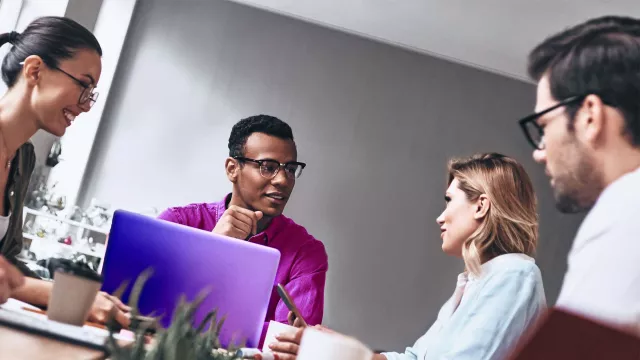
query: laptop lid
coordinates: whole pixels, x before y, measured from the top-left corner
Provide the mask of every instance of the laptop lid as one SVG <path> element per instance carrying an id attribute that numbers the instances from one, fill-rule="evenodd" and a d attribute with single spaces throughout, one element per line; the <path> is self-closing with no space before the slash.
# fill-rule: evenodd
<path id="1" fill-rule="evenodd" d="M 123 301 L 127 302 L 133 282 L 146 268 L 153 267 L 153 274 L 144 287 L 140 298 L 139 307 L 141 313 L 146 316 L 155 311 L 156 315 L 163 314 L 161 324 L 166 327 L 170 325 L 174 310 L 181 295 L 185 295 L 187 301 L 192 302 L 202 290 L 207 288 L 211 291 L 195 314 L 195 325 L 199 324 L 208 312 L 217 307 L 219 316 L 227 315 L 219 340 L 226 347 L 234 337 L 236 341 L 246 340 L 246 346 L 257 348 L 274 283 L 280 255 L 278 250 L 244 241 L 118 209 L 114 214 L 102 271 L 104 279 L 102 290 L 112 294 L 125 280 L 130 282 L 129 288 L 123 296 Z"/>

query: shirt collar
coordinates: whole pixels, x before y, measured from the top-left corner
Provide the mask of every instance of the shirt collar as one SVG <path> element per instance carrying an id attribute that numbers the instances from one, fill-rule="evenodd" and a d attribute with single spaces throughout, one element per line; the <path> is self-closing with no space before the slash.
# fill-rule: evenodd
<path id="1" fill-rule="evenodd" d="M 466 272 L 462 272 L 464 273 L 459 274 L 457 278 L 457 281 L 456 288 L 463 286 L 465 286 L 469 279 L 469 274 Z"/>
<path id="2" fill-rule="evenodd" d="M 482 272 L 480 276 L 477 276 L 469 272 L 461 273 L 458 277 L 458 282 L 459 284 L 463 278 L 465 282 L 466 281 L 474 281 L 478 279 L 483 274 L 490 272 L 497 267 L 499 267 L 503 260 L 507 258 L 515 257 L 519 257 L 525 260 L 535 263 L 535 259 L 525 254 L 521 253 L 509 253 L 501 255 L 495 257 L 481 265 L 481 270 Z"/>
<path id="3" fill-rule="evenodd" d="M 261 244 L 268 245 L 282 229 L 285 224 L 285 220 L 282 215 L 272 218 L 271 222 L 264 231 L 253 236 L 248 240 L 251 242 Z M 230 192 L 222 201 L 216 204 L 216 222 L 220 220 L 224 212 L 228 207 L 231 200 L 232 195 Z"/>

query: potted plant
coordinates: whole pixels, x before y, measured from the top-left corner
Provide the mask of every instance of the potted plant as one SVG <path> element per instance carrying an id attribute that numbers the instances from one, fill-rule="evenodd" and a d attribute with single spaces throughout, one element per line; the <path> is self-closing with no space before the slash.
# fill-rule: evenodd
<path id="1" fill-rule="evenodd" d="M 206 294 L 202 293 L 193 302 L 189 303 L 182 297 L 174 312 L 171 324 L 167 329 L 159 327 L 156 331 L 154 338 L 150 342 L 147 333 L 150 326 L 154 326 L 158 322 L 138 322 L 132 321 L 132 330 L 135 334 L 134 341 L 128 344 L 124 345 L 116 340 L 113 335 L 118 330 L 113 314 L 108 324 L 110 335 L 108 339 L 107 346 L 110 355 L 109 359 L 116 360 L 230 360 L 241 359 L 239 349 L 243 346 L 231 347 L 227 349 L 222 348 L 219 338 L 219 334 L 224 322 L 224 316 L 218 319 L 217 309 L 209 312 L 205 318 L 198 326 L 194 328 L 194 315 L 196 311 Z M 145 283 L 152 274 L 152 270 L 148 269 L 137 278 L 132 289 L 128 305 L 132 308 L 131 319 L 139 318 L 138 302 Z M 114 295 L 121 296 L 128 284 L 123 284 Z M 207 331 L 203 332 L 207 324 L 211 325 Z"/>

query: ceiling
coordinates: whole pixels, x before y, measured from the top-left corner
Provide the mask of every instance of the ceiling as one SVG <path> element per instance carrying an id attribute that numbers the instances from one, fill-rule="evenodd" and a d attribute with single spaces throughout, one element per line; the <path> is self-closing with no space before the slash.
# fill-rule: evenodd
<path id="1" fill-rule="evenodd" d="M 363 36 L 437 57 L 527 81 L 525 66 L 528 51 L 547 36 L 566 27 L 596 16 L 618 14 L 640 17 L 640 0 L 482 0 L 276 0 L 230 0 L 236 2 Z"/>

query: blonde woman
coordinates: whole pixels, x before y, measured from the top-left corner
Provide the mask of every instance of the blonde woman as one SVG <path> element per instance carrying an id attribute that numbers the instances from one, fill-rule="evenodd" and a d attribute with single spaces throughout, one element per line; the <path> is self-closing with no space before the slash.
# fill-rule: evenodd
<path id="1" fill-rule="evenodd" d="M 448 170 L 448 188 L 445 193 L 446 207 L 437 220 L 441 233 L 443 251 L 464 261 L 465 271 L 458 276 L 453 296 L 442 306 L 436 321 L 420 339 L 403 353 L 375 354 L 374 360 L 459 359 L 503 359 L 523 333 L 537 318 L 546 306 L 544 291 L 540 272 L 533 259 L 538 237 L 538 218 L 536 212 L 536 199 L 530 179 L 522 166 L 511 158 L 500 154 L 492 153 L 476 155 L 471 158 L 451 161 Z M 297 334 L 281 336 L 271 349 L 279 353 L 281 359 L 294 359 L 297 352 L 301 331 Z"/>

